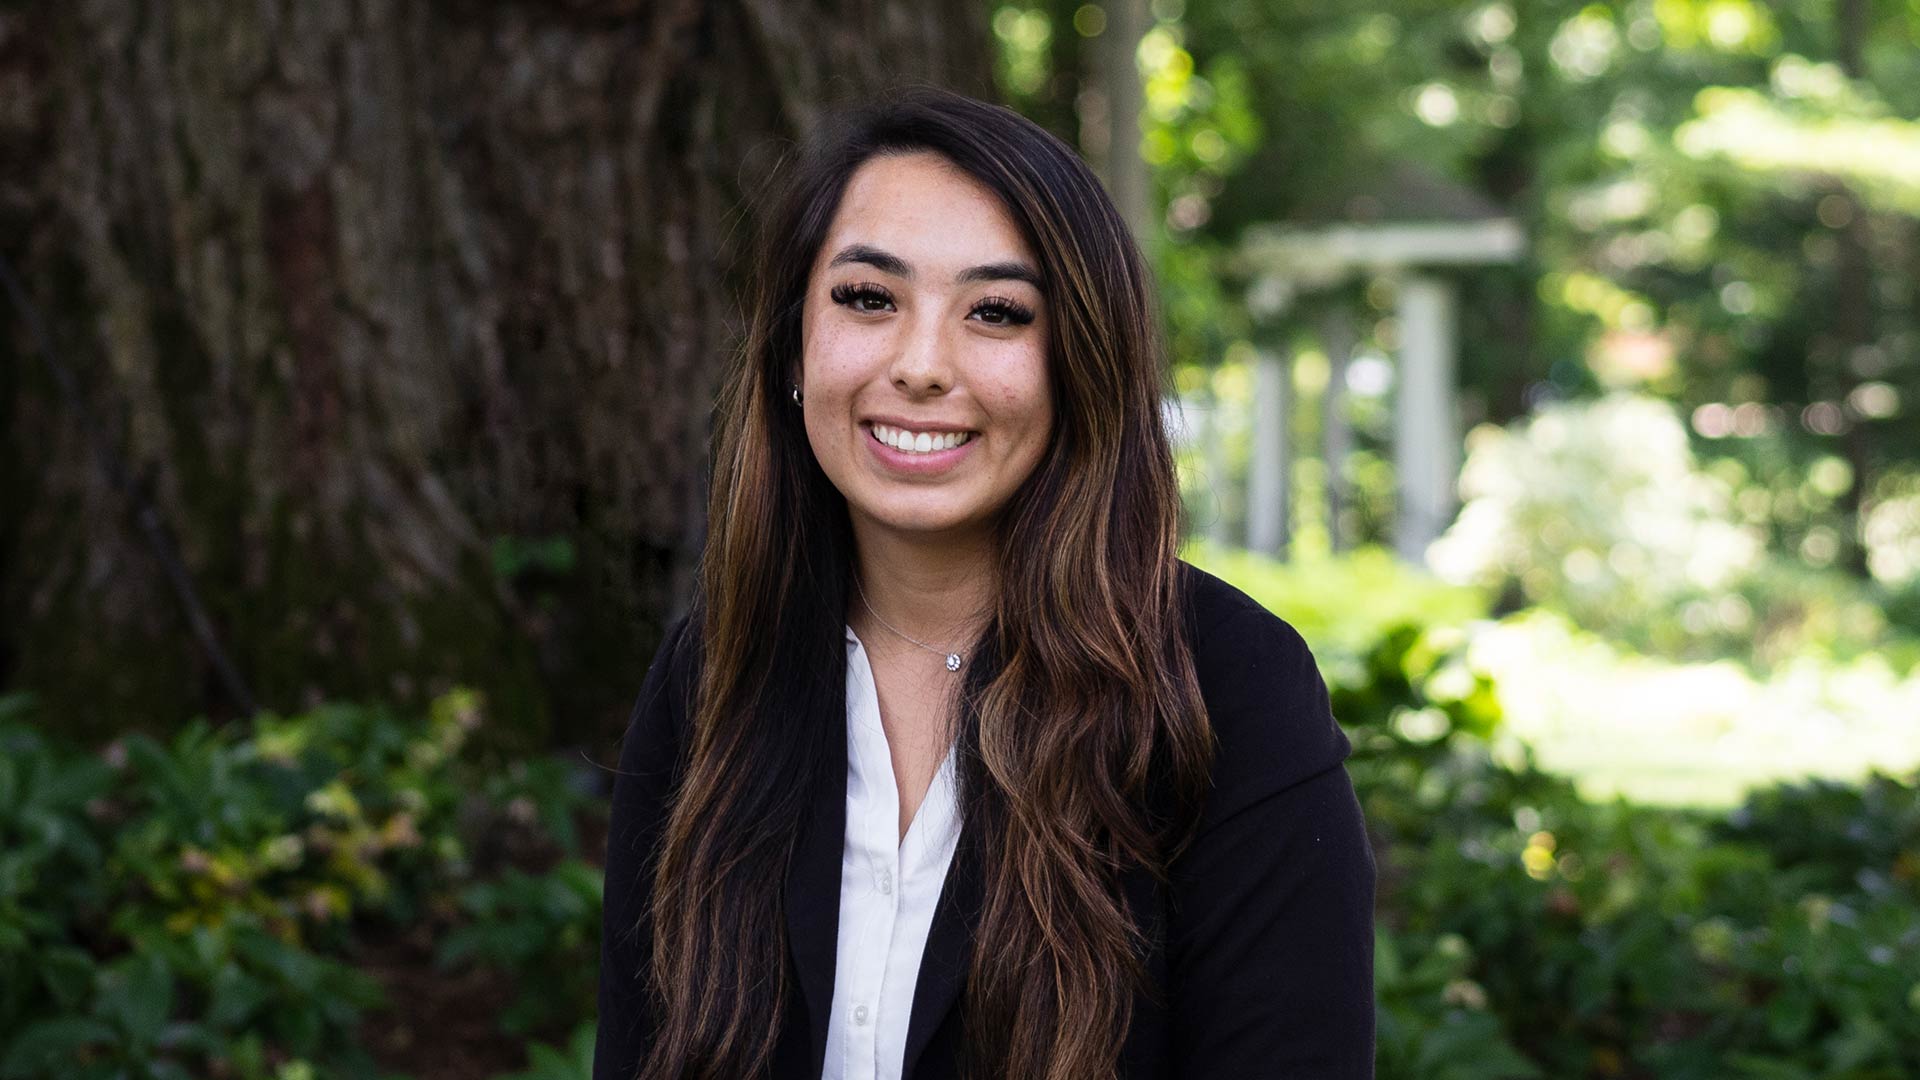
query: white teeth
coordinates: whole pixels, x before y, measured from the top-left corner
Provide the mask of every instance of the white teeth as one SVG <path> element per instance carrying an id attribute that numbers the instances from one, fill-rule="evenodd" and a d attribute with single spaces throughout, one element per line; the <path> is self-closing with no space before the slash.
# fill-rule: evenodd
<path id="1" fill-rule="evenodd" d="M 954 448 L 970 440 L 972 432 L 951 432 L 938 434 L 922 432 L 918 433 L 874 423 L 871 427 L 875 439 L 904 453 L 925 453 Z"/>

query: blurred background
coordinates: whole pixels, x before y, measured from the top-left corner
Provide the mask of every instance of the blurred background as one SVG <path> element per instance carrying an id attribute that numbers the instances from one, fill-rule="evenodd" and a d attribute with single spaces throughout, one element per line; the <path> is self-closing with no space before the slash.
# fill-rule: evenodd
<path id="1" fill-rule="evenodd" d="M 686 600 L 701 546 L 709 404 L 738 325 L 745 247 L 770 170 L 827 107 L 911 79 L 1006 102 L 1075 145 L 1098 169 L 1150 254 L 1162 292 L 1192 560 L 1239 585 L 1302 630 L 1325 671 L 1381 865 L 1376 957 L 1382 1078 L 1895 1078 L 1920 1076 L 1920 72 L 1920 0 L 1183 0 L 928 4 L 902 0 L 96 1 L 0 4 L 0 926 L 0 1077 L 586 1077 L 591 1049 L 607 771 L 650 656 Z"/>

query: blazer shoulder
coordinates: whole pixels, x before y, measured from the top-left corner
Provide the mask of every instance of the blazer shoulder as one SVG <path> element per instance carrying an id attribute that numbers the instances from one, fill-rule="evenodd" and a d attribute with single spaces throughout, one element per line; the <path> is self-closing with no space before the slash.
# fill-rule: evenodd
<path id="1" fill-rule="evenodd" d="M 1263 615 L 1285 623 L 1246 593 L 1223 579 L 1182 559 L 1179 567 L 1190 629 L 1204 629 L 1223 618 L 1243 614 Z"/>
<path id="2" fill-rule="evenodd" d="M 1188 626 L 1196 673 L 1216 743 L 1213 785 L 1202 827 L 1257 801 L 1340 765 L 1351 752 L 1351 743 L 1333 716 L 1328 690 L 1308 643 L 1295 627 L 1228 582 L 1183 562 Z"/>
<path id="3" fill-rule="evenodd" d="M 1201 676 L 1260 670 L 1246 667 L 1285 656 L 1311 659 L 1311 650 L 1301 633 L 1290 623 L 1235 586 L 1214 575 L 1183 561 L 1186 620 L 1197 663 L 1203 659 L 1213 662 L 1213 670 Z"/>

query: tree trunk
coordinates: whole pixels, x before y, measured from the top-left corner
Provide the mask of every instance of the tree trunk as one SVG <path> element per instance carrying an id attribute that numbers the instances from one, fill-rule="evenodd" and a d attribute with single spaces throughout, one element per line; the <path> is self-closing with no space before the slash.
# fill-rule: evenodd
<path id="1" fill-rule="evenodd" d="M 287 711 L 326 697 L 417 701 L 455 682 L 486 690 L 493 722 L 525 741 L 599 739 L 623 722 L 664 622 L 685 603 L 702 537 L 709 405 L 733 330 L 752 197 L 785 147 L 831 101 L 907 78 L 989 93 L 985 8 L 901 0 L 432 0 L 97 0 L 0 12 L 0 249 L 23 274 L 110 456 L 123 460 L 137 491 L 118 491 L 15 312 L 0 316 L 0 686 L 39 691 L 45 710 L 85 734 L 235 713 L 150 542 L 131 523 L 139 500 L 151 502 L 239 675 L 262 706 Z"/>

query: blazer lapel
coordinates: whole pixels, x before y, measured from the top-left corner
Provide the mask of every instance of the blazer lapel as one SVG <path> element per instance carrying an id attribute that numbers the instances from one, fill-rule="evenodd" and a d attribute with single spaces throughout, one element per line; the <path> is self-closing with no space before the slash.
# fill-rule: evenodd
<path id="1" fill-rule="evenodd" d="M 831 735 L 823 733 L 825 769 L 814 791 L 810 813 L 789 868 L 784 899 L 789 949 L 808 1014 L 812 1055 L 809 1076 L 818 1077 L 822 1071 L 835 979 L 839 901 L 844 842 L 847 780 L 845 700 L 840 701 L 837 714 L 811 717 Z"/>
<path id="2" fill-rule="evenodd" d="M 984 895 L 983 858 L 978 849 L 978 830 L 970 820 L 963 822 L 955 853 L 933 916 L 918 973 L 910 1015 L 903 1062 L 903 1080 L 913 1080 L 919 1058 L 948 1012 L 954 1007 L 966 977 Z"/>

